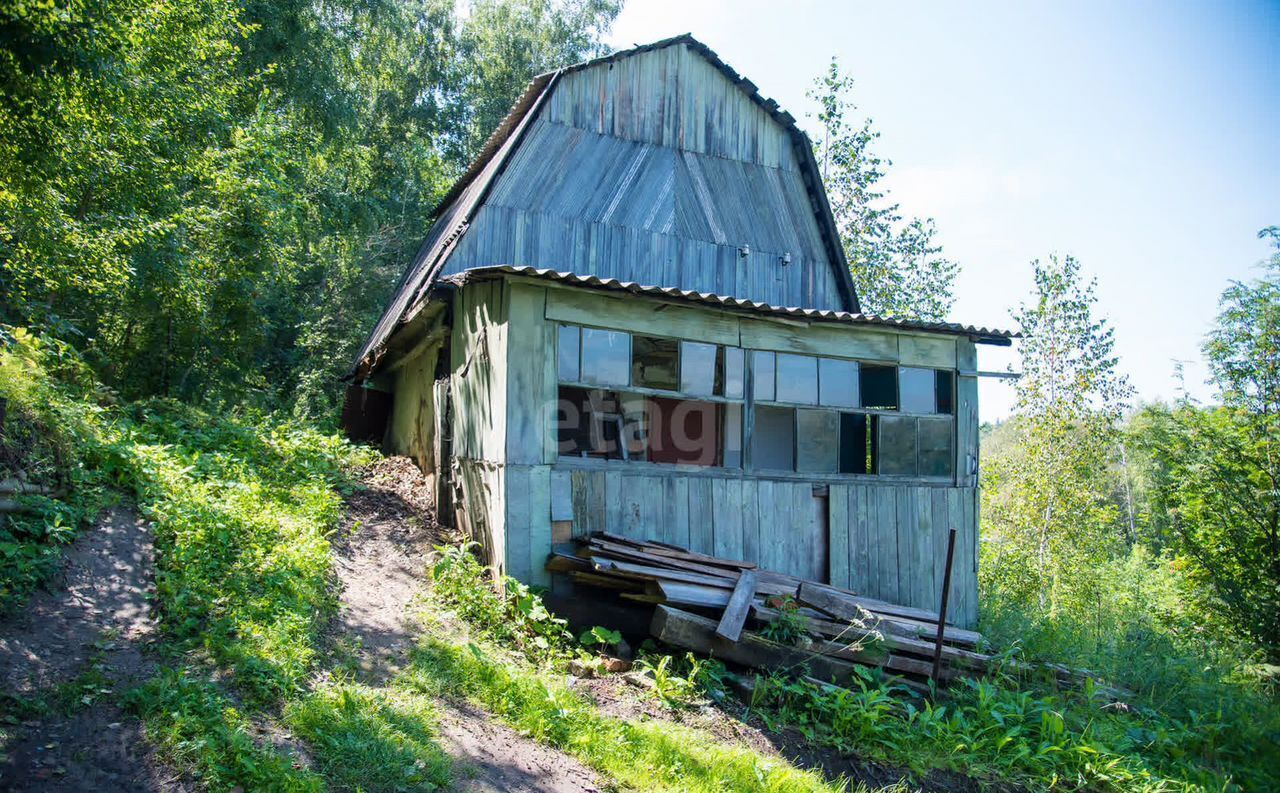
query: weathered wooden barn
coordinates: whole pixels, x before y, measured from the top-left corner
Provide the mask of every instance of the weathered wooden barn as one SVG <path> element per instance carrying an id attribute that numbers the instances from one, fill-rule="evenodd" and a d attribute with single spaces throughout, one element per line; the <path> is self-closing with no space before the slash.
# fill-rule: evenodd
<path id="1" fill-rule="evenodd" d="M 959 529 L 951 611 L 962 625 L 976 619 L 978 417 L 975 344 L 1009 344 L 1009 333 L 955 324 L 893 320 L 862 314 L 808 140 L 790 117 L 691 36 L 680 36 L 536 77 L 438 210 L 427 239 L 355 363 L 351 379 L 362 388 L 350 415 L 390 399 L 383 444 L 412 457 L 437 481 L 442 507 L 485 546 L 493 564 L 514 577 L 545 585 L 544 562 L 554 543 L 597 530 L 672 543 L 851 589 L 905 606 L 937 606 L 947 529 Z"/>

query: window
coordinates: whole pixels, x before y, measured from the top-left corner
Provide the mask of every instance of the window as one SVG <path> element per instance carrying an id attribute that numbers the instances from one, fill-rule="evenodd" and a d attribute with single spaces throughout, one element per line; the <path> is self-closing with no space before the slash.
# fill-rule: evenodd
<path id="1" fill-rule="evenodd" d="M 742 348 L 728 347 L 721 347 L 724 369 L 723 378 L 725 398 L 740 399 L 744 397 L 744 366 L 745 352 Z"/>
<path id="2" fill-rule="evenodd" d="M 557 425 L 559 455 L 570 457 L 595 457 L 609 459 L 627 459 L 630 444 L 623 442 L 624 438 L 637 435 L 634 429 L 625 427 L 625 419 L 621 401 L 616 393 L 599 389 L 588 389 L 569 386 L 560 386 Z"/>
<path id="3" fill-rule="evenodd" d="M 743 405 L 735 403 L 726 403 L 722 406 L 723 414 L 723 449 L 721 463 L 725 468 L 741 468 L 743 463 Z"/>
<path id="4" fill-rule="evenodd" d="M 858 364 L 854 361 L 826 358 L 820 358 L 819 363 L 819 403 L 825 406 L 850 408 L 858 406 Z"/>
<path id="5" fill-rule="evenodd" d="M 794 471 L 795 409 L 760 405 L 755 408 L 754 425 L 751 440 L 751 459 L 753 468 L 764 470 Z"/>
<path id="6" fill-rule="evenodd" d="M 558 331 L 558 376 L 561 381 L 572 382 L 580 382 L 580 329 L 575 326 L 561 325 Z"/>
<path id="7" fill-rule="evenodd" d="M 818 377 L 817 358 L 801 355 L 778 353 L 776 357 L 776 401 L 812 405 L 818 403 Z"/>
<path id="8" fill-rule="evenodd" d="M 774 353 L 761 351 L 752 351 L 753 397 L 756 401 L 775 401 L 775 379 L 776 357 Z"/>
<path id="9" fill-rule="evenodd" d="M 859 474 L 873 473 L 875 469 L 871 440 L 873 436 L 868 430 L 869 423 L 873 423 L 878 417 L 855 413 L 840 413 L 840 444 L 839 469 L 840 473 Z"/>
<path id="10" fill-rule="evenodd" d="M 719 460 L 720 405 L 710 402 L 659 397 L 652 397 L 647 400 L 650 432 L 649 438 L 648 459 L 654 462 L 708 466 L 716 465 Z"/>
<path id="11" fill-rule="evenodd" d="M 953 447 L 953 420 L 948 417 L 918 418 L 919 475 L 926 477 L 952 477 L 954 456 Z"/>
<path id="12" fill-rule="evenodd" d="M 602 385 L 628 386 L 631 359 L 630 344 L 630 335 L 624 332 L 584 328 L 581 331 L 581 382 Z"/>
<path id="13" fill-rule="evenodd" d="M 631 385 L 663 390 L 675 391 L 679 388 L 680 344 L 677 340 L 657 337 L 636 335 L 632 337 L 631 366 Z"/>
<path id="14" fill-rule="evenodd" d="M 862 364 L 859 368 L 859 376 L 861 407 L 869 409 L 890 410 L 898 409 L 897 376 L 897 367 L 880 365 Z"/>
<path id="15" fill-rule="evenodd" d="M 938 414 L 954 414 L 955 410 L 954 393 L 954 374 L 946 370 L 935 370 L 936 379 L 937 409 Z"/>
<path id="16" fill-rule="evenodd" d="M 680 345 L 681 366 L 680 389 L 684 393 L 697 396 L 712 396 L 722 392 L 722 387 L 718 389 L 719 372 L 717 362 L 719 346 L 712 344 L 682 341 Z"/>
<path id="17" fill-rule="evenodd" d="M 886 415 L 878 417 L 877 467 L 876 472 L 883 475 L 892 475 L 915 476 L 917 472 L 916 457 L 917 450 L 916 419 L 912 417 L 891 416 Z"/>
<path id="18" fill-rule="evenodd" d="M 801 409 L 796 411 L 796 470 L 800 472 L 813 473 L 837 473 L 839 466 L 839 431 L 840 413 L 829 410 Z"/>
<path id="19" fill-rule="evenodd" d="M 937 408 L 936 381 L 934 370 L 918 368 L 902 367 L 899 371 L 900 407 L 903 412 L 928 414 L 935 413 Z"/>

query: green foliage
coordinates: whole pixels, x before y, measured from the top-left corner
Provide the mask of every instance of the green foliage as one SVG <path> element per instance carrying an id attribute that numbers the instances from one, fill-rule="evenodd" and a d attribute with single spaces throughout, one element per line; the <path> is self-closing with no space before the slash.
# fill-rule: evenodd
<path id="1" fill-rule="evenodd" d="M 626 789 L 665 791 L 833 791 L 842 788 L 825 783 L 816 773 L 797 770 L 781 758 L 765 756 L 745 748 L 720 744 L 699 733 L 665 721 L 637 722 L 604 716 L 589 700 L 565 687 L 558 676 L 541 674 L 522 657 L 511 658 L 488 639 L 466 644 L 426 637 L 415 652 L 412 664 L 401 677 L 400 683 L 427 694 L 445 694 L 469 696 L 525 734 L 577 757 Z"/>
<path id="2" fill-rule="evenodd" d="M 919 774 L 933 768 L 949 769 L 990 782 L 1012 783 L 1034 789 L 1102 790 L 1223 789 L 1238 769 L 1214 767 L 1217 724 L 1211 715 L 1185 724 L 1159 718 L 1147 713 L 1106 707 L 1103 701 L 1088 693 L 1078 695 L 1035 690 L 1030 684 L 1003 679 L 959 681 L 939 699 L 919 701 L 872 670 L 861 668 L 851 689 L 828 688 L 779 676 L 757 678 L 752 705 L 772 727 L 793 726 L 810 739 L 872 759 L 907 765 Z M 1247 773 L 1233 777 L 1262 789 L 1274 781 L 1274 770 L 1256 761 Z"/>
<path id="3" fill-rule="evenodd" d="M 461 545 L 436 547 L 440 559 L 431 567 L 435 592 L 454 608 L 462 618 L 498 640 L 511 642 L 532 657 L 545 658 L 555 654 L 563 654 L 572 638 L 565 628 L 565 622 L 551 615 L 538 595 L 531 591 L 528 586 L 510 577 L 500 576 L 501 593 L 489 584 L 493 577 L 477 558 L 478 543 L 468 542 Z"/>
<path id="4" fill-rule="evenodd" d="M 191 679 L 178 670 L 167 670 L 131 695 L 131 706 L 146 718 L 148 738 L 160 746 L 174 763 L 197 772 L 205 786 L 212 790 L 271 790 L 315 793 L 324 789 L 321 778 L 307 771 L 296 769 L 287 758 L 255 745 L 251 722 L 210 682 Z"/>
<path id="5" fill-rule="evenodd" d="M 891 162 L 878 157 L 871 148 L 880 135 L 867 118 L 859 127 L 848 118 L 857 110 L 849 98 L 854 81 L 841 73 L 834 57 L 825 74 L 816 80 L 809 97 L 817 99 L 821 108 L 817 117 L 821 128 L 815 153 L 863 312 L 943 321 L 954 302 L 953 289 L 959 266 L 941 255 L 933 219 L 903 218 L 898 204 L 888 202 L 881 182 Z"/>
<path id="6" fill-rule="evenodd" d="M 1116 448 L 1120 419 L 1132 389 L 1117 369 L 1113 333 L 1106 320 L 1094 317 L 1095 283 L 1082 283 L 1079 263 L 1071 257 L 1051 257 L 1047 262 L 1033 261 L 1036 292 L 1014 315 L 1026 338 L 1022 343 L 1022 375 L 1018 382 L 1015 414 L 1002 429 L 1014 438 L 987 455 L 983 475 L 983 525 L 988 563 L 981 566 L 984 588 L 1048 614 L 1098 597 L 1097 584 L 1088 571 L 1121 548 L 1120 511 L 1111 496 L 1108 462 Z"/>
<path id="7" fill-rule="evenodd" d="M 140 0 L 9 4 L 0 15 L 0 321 L 40 328 L 74 344 L 105 380 L 129 398 L 156 396 L 293 406 L 301 416 L 332 416 L 341 373 L 425 234 L 433 207 L 535 72 L 598 52 L 600 37 L 618 11 L 617 3 L 532 0 L 459 4 L 446 0 L 313 3 L 305 0 L 202 0 L 177 4 Z"/>
<path id="8" fill-rule="evenodd" d="M 772 621 L 766 624 L 760 631 L 760 635 L 769 640 L 789 646 L 795 646 L 807 634 L 808 626 L 808 621 L 799 611 L 799 606 L 794 597 L 786 595 L 771 599 L 768 604 L 777 610 L 777 617 Z"/>
<path id="9" fill-rule="evenodd" d="M 447 787 L 452 777 L 452 765 L 447 755 L 434 741 L 435 713 L 429 699 L 398 688 L 378 689 L 351 683 L 332 682 L 286 707 L 284 719 L 297 736 L 307 741 L 318 754 L 319 770 L 328 782 L 347 790 L 433 790 Z"/>
<path id="10" fill-rule="evenodd" d="M 588 647 L 600 646 L 605 648 L 618 645 L 622 640 L 622 636 L 618 631 L 612 630 L 598 625 L 593 627 L 588 631 L 584 632 L 579 638 L 579 643 Z"/>

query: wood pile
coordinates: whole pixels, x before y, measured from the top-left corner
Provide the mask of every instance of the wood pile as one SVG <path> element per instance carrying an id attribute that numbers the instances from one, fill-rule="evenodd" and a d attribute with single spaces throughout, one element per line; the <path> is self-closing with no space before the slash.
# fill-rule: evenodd
<path id="1" fill-rule="evenodd" d="M 579 543 L 575 553 L 555 553 L 548 559 L 547 570 L 569 576 L 577 585 L 610 591 L 623 601 L 654 607 L 650 633 L 661 642 L 752 668 L 789 669 L 826 681 L 845 683 L 854 675 L 854 663 L 878 667 L 916 684 L 931 676 L 939 622 L 938 613 L 863 597 L 844 589 L 758 568 L 749 562 L 718 558 L 656 541 L 641 541 L 599 533 Z M 977 650 L 982 640 L 979 633 L 947 624 L 942 628 L 940 680 L 946 681 L 960 675 L 981 675 L 989 669 L 994 657 Z M 783 618 L 784 610 L 797 616 L 807 635 L 795 646 L 782 645 L 760 635 L 769 624 Z"/>

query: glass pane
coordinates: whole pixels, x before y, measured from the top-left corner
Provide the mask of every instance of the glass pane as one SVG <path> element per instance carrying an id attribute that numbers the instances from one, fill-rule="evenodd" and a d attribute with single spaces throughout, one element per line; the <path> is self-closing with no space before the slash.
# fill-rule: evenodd
<path id="1" fill-rule="evenodd" d="M 836 359 L 822 358 L 819 361 L 819 372 L 820 404 L 835 407 L 858 407 L 858 366 L 856 362 Z"/>
<path id="2" fill-rule="evenodd" d="M 715 391 L 717 345 L 702 343 L 683 341 L 679 343 L 681 348 L 680 377 L 680 390 L 686 394 L 703 396 L 714 395 Z"/>
<path id="3" fill-rule="evenodd" d="M 637 335 L 632 337 L 631 380 L 632 385 L 665 390 L 676 390 L 679 385 L 679 341 L 672 339 Z"/>
<path id="4" fill-rule="evenodd" d="M 790 471 L 794 469 L 795 409 L 766 406 L 755 407 L 751 444 L 752 467 L 756 469 Z"/>
<path id="5" fill-rule="evenodd" d="M 627 385 L 630 368 L 630 336 L 625 332 L 583 328 L 582 333 L 581 378 L 583 382 L 608 385 Z"/>
<path id="6" fill-rule="evenodd" d="M 729 403 L 723 405 L 723 422 L 724 426 L 723 437 L 724 441 L 722 461 L 722 465 L 727 468 L 742 468 L 742 460 L 743 442 L 742 435 L 742 420 L 743 408 L 741 404 Z"/>
<path id="7" fill-rule="evenodd" d="M 919 418 L 919 472 L 920 476 L 941 477 L 952 477 L 954 455 L 953 450 L 953 420 L 949 417 Z"/>
<path id="8" fill-rule="evenodd" d="M 752 351 L 753 398 L 758 401 L 775 401 L 775 354 L 771 352 Z"/>
<path id="9" fill-rule="evenodd" d="M 877 469 L 879 474 L 915 476 L 917 472 L 916 461 L 916 419 L 911 417 L 881 416 L 879 420 L 879 435 Z"/>
<path id="10" fill-rule="evenodd" d="M 931 414 L 936 411 L 936 378 L 933 369 L 902 367 L 899 371 L 899 386 L 901 398 L 900 408 L 903 412 Z"/>
<path id="11" fill-rule="evenodd" d="M 835 473 L 838 469 L 839 445 L 839 412 L 824 410 L 798 410 L 796 416 L 797 427 L 796 434 L 796 470 L 800 472 L 817 473 Z"/>
<path id="12" fill-rule="evenodd" d="M 842 413 L 840 417 L 840 452 L 839 469 L 841 473 L 864 474 L 875 470 L 873 465 L 868 464 L 870 456 L 870 446 L 868 438 L 868 416 L 864 414 Z"/>
<path id="13" fill-rule="evenodd" d="M 954 414 L 954 377 L 952 372 L 944 370 L 936 370 L 937 402 L 937 412 L 941 414 Z"/>
<path id="14" fill-rule="evenodd" d="M 726 347 L 722 349 L 724 367 L 723 380 L 724 396 L 728 398 L 739 399 L 744 396 L 744 349 L 733 347 Z"/>
<path id="15" fill-rule="evenodd" d="M 558 376 L 561 381 L 576 382 L 580 380 L 579 359 L 579 345 L 580 329 L 576 326 L 560 325 L 558 335 Z"/>
<path id="16" fill-rule="evenodd" d="M 859 367 L 860 396 L 862 408 L 893 410 L 898 408 L 896 373 L 898 368 L 892 366 L 872 365 L 863 363 Z"/>
<path id="17" fill-rule="evenodd" d="M 817 404 L 817 358 L 808 356 L 779 353 L 777 357 L 777 401 L 804 404 Z"/>

